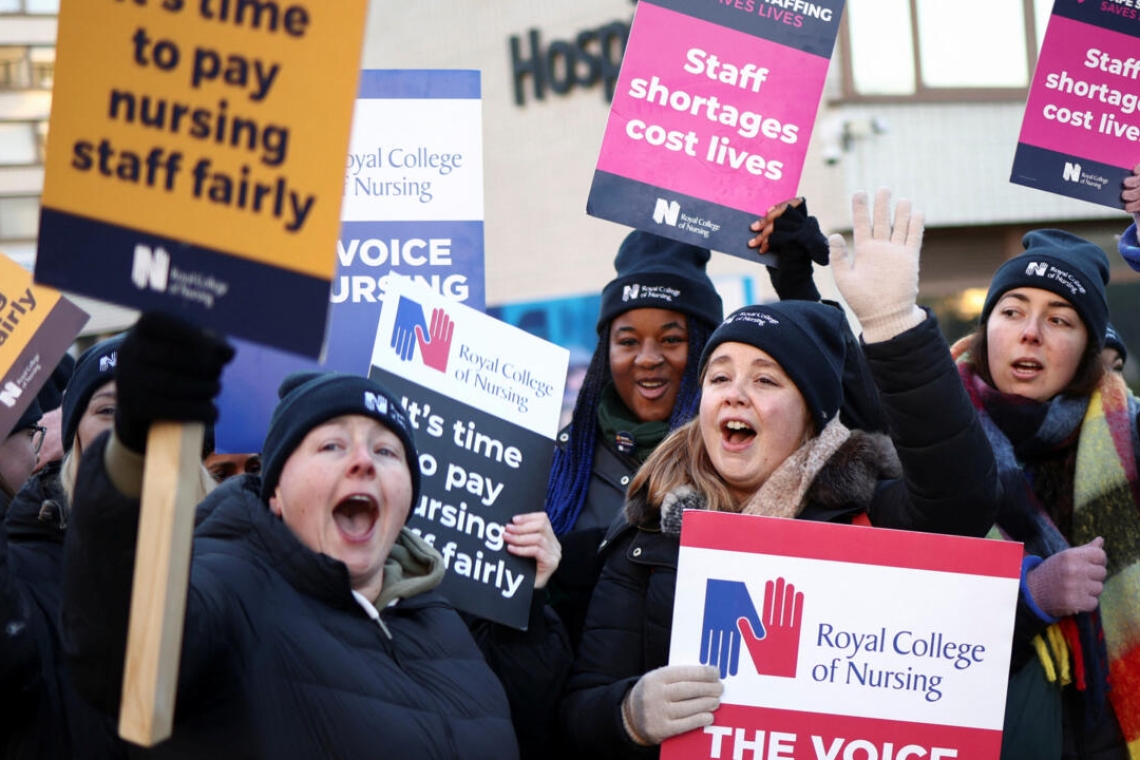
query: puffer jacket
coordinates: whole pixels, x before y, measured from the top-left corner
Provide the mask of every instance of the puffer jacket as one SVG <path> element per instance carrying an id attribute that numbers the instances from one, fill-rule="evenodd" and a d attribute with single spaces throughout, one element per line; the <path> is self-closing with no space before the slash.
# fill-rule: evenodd
<path id="1" fill-rule="evenodd" d="M 458 614 L 433 587 L 443 572 L 438 555 L 406 528 L 389 555 L 376 619 L 354 598 L 346 565 L 309 549 L 259 500 L 260 479 L 247 475 L 227 481 L 208 497 L 217 503 L 195 532 L 173 736 L 151 750 L 154 757 L 356 758 L 377 756 L 418 758 L 509 758 L 518 756 L 506 695 Z M 68 538 L 63 620 L 68 654 L 79 689 L 106 710 L 118 708 L 138 520 L 138 501 L 119 494 L 102 466 L 107 437 L 102 436 L 84 459 L 78 480 L 75 516 Z"/>
<path id="2" fill-rule="evenodd" d="M 66 500 L 58 480 L 59 462 L 53 462 L 29 479 L 15 496 L 0 527 L 0 628 L 3 632 L 3 642 L 0 646 L 0 699 L 6 706 L 0 713 L 0 758 L 126 758 L 126 744 L 117 738 L 114 720 L 94 709 L 76 693 L 63 653 L 59 619 L 62 597 L 62 568 L 67 514 L 64 507 Z"/>
<path id="3" fill-rule="evenodd" d="M 863 347 L 892 437 L 855 431 L 817 474 L 805 496 L 799 519 L 850 522 L 857 513 L 865 512 L 876 526 L 983 537 L 994 521 L 1002 492 L 993 455 L 933 317 L 888 342 Z M 659 747 L 642 748 L 631 741 L 622 724 L 621 702 L 643 673 L 667 664 L 679 547 L 679 510 L 671 517 L 635 498 L 626 505 L 626 521 L 612 528 L 603 545 L 604 568 L 593 597 L 560 716 L 563 732 L 584 756 L 622 758 L 657 757 Z M 698 494 L 683 505 L 698 508 L 704 501 Z"/>

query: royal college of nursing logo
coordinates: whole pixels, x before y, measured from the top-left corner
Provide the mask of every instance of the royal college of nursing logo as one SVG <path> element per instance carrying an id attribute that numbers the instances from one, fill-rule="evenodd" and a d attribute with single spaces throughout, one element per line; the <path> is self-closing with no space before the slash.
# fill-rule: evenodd
<path id="1" fill-rule="evenodd" d="M 430 327 L 425 318 L 424 310 L 421 304 L 404 296 L 400 296 L 390 345 L 402 361 L 409 362 L 413 359 L 417 345 L 423 364 L 442 373 L 446 373 L 454 329 L 454 324 L 449 315 L 441 308 L 433 308 Z"/>
<path id="2" fill-rule="evenodd" d="M 707 580 L 701 640 L 700 663 L 718 667 L 721 678 L 738 675 L 741 643 L 745 644 L 757 674 L 792 678 L 796 677 L 804 601 L 804 594 L 780 577 L 765 583 L 764 603 L 759 614 L 745 583 L 711 578 Z"/>

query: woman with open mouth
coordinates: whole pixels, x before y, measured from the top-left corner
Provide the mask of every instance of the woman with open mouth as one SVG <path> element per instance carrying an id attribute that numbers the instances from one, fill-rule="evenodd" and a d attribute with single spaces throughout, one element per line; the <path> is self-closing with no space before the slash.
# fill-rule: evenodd
<path id="1" fill-rule="evenodd" d="M 1014 638 L 1002 758 L 1129 758 L 1128 745 L 1140 747 L 1140 587 L 1135 580 L 1140 567 L 1140 483 L 1137 479 L 1137 403 L 1118 373 L 1107 371 L 1101 356 L 1109 317 L 1105 289 L 1109 274 L 1108 256 L 1098 246 L 1066 231 L 1045 229 L 1029 232 L 1023 239 L 1024 252 L 1002 264 L 992 278 L 976 332 L 953 346 L 962 378 L 994 449 L 1005 493 L 994 536 L 1024 542 L 1026 551 Z"/>
<path id="2" fill-rule="evenodd" d="M 247 474 L 225 480 L 203 503 L 208 516 L 195 530 L 172 736 L 151 750 L 158 757 L 364 758 L 511 758 L 519 755 L 507 695 L 459 613 L 435 590 L 445 574 L 442 556 L 404 525 L 420 487 L 420 469 L 411 423 L 399 401 L 374 381 L 346 373 L 299 373 L 284 379 L 262 450 L 262 475 Z M 80 466 L 65 564 L 64 635 L 77 687 L 104 711 L 115 715 L 119 706 L 138 523 L 142 460 L 150 424 L 156 420 L 213 422 L 221 369 L 234 352 L 221 338 L 161 314 L 144 314 L 120 345 L 116 375 L 118 398 L 113 429 L 93 441 Z M 516 647 L 525 634 L 511 630 Z"/>
<path id="3" fill-rule="evenodd" d="M 863 193 L 853 199 L 855 251 L 850 255 L 841 236 L 832 236 L 830 260 L 838 286 L 862 325 L 865 354 L 892 437 L 848 429 L 840 419 L 846 347 L 846 317 L 839 309 L 810 301 L 787 301 L 737 310 L 709 337 L 698 366 L 702 395 L 697 418 L 674 431 L 655 450 L 632 481 L 624 521 L 610 529 L 603 552 L 605 564 L 594 594 L 562 710 L 563 729 L 584 757 L 652 757 L 663 740 L 711 724 L 723 687 L 713 665 L 668 665 L 682 511 L 692 509 L 841 522 L 857 521 L 894 528 L 982 537 L 992 527 L 1000 496 L 994 458 L 933 316 L 915 304 L 923 220 L 904 200 L 897 205 L 892 226 L 889 192 L 878 192 L 873 219 Z"/>

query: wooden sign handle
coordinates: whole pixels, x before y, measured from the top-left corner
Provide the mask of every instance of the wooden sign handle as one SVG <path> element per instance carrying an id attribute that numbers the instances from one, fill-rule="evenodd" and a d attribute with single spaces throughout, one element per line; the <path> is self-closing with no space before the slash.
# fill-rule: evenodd
<path id="1" fill-rule="evenodd" d="M 172 732 L 190 562 L 204 428 L 203 423 L 152 423 L 147 443 L 127 647 L 119 719 L 119 736 L 138 745 L 149 747 L 169 737 Z"/>

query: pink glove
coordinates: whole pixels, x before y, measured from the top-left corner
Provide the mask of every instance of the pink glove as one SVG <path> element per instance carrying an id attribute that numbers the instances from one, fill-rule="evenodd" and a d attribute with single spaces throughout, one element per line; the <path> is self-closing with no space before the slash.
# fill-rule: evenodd
<path id="1" fill-rule="evenodd" d="M 1051 556 L 1026 574 L 1026 584 L 1034 601 L 1041 610 L 1056 618 L 1096 609 L 1106 575 L 1107 556 L 1103 548 L 1104 541 L 1101 536 L 1085 545 L 1065 550 Z"/>

